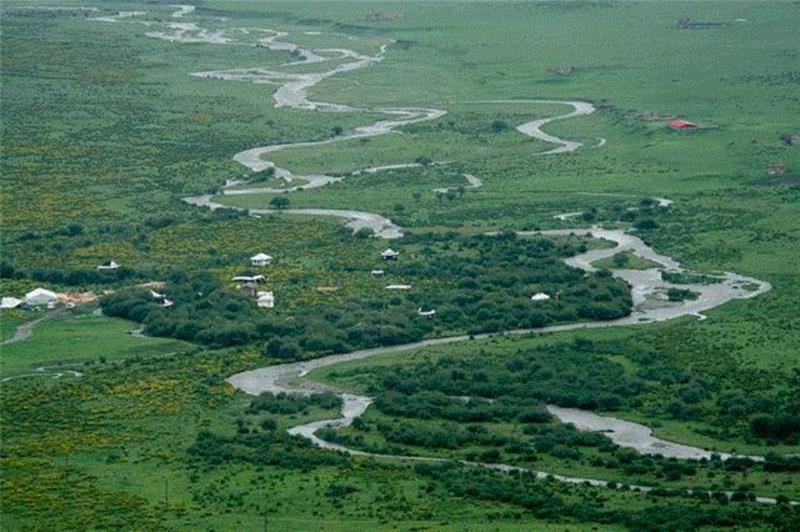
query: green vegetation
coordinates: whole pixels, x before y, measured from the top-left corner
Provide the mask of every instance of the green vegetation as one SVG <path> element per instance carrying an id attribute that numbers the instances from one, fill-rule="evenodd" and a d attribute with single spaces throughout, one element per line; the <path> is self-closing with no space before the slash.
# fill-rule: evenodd
<path id="1" fill-rule="evenodd" d="M 384 58 L 366 68 L 330 76 L 309 91 L 309 99 L 363 108 L 363 112 L 323 112 L 270 105 L 274 85 L 200 78 L 194 72 L 245 67 L 308 74 L 349 60 L 290 65 L 300 54 L 259 45 L 265 33 L 236 34 L 246 46 L 170 42 L 145 36 L 173 19 L 174 6 L 88 2 L 100 11 L 46 9 L 60 5 L 23 0 L 3 6 L 0 42 L 2 209 L 0 292 L 17 298 L 34 287 L 103 294 L 100 305 L 113 316 L 96 316 L 87 304 L 36 325 L 30 338 L 0 347 L 3 379 L 46 365 L 76 367 L 84 376 L 19 378 L 0 385 L 2 517 L 7 529 L 262 529 L 301 530 L 402 529 L 583 530 L 800 529 L 798 508 L 784 503 L 800 499 L 797 458 L 800 441 L 800 316 L 797 311 L 800 198 L 797 129 L 796 6 L 788 2 L 421 2 L 206 2 L 182 20 L 213 31 L 241 27 L 286 30 L 287 40 L 309 48 L 345 48 L 370 56 L 388 44 Z M 333 395 L 246 397 L 224 381 L 232 374 L 271 363 L 423 338 L 618 317 L 632 304 L 622 281 L 565 267 L 562 258 L 605 243 L 581 238 L 511 238 L 509 231 L 594 225 L 629 228 L 660 253 L 677 259 L 694 273 L 661 272 L 667 282 L 690 284 L 716 283 L 715 272 L 732 271 L 770 282 L 771 292 L 712 310 L 705 321 L 687 319 L 630 327 L 474 340 L 331 366 L 312 375 L 337 389 L 371 395 L 375 403 L 351 426 L 317 434 L 363 450 L 520 465 L 530 469 L 612 481 L 616 490 L 537 479 L 464 465 L 355 457 L 321 449 L 285 429 L 338 415 L 339 400 Z M 417 162 L 421 167 L 355 175 L 328 186 L 292 193 L 216 196 L 214 201 L 239 207 L 350 209 L 381 214 L 405 229 L 399 262 L 383 263 L 378 254 L 390 244 L 363 232 L 355 235 L 337 219 L 281 213 L 256 218 L 229 209 L 203 210 L 180 200 L 195 194 L 218 194 L 227 179 L 240 179 L 241 187 L 288 187 L 270 171 L 250 173 L 231 156 L 256 146 L 330 139 L 386 117 L 373 110 L 382 106 L 438 108 L 449 114 L 383 136 L 278 152 L 268 157 L 291 171 L 345 176 L 364 167 Z M 745 460 L 692 462 L 643 456 L 557 422 L 546 412 L 546 404 L 580 407 L 651 426 L 660 438 L 726 452 L 768 456 L 764 464 Z M 547 124 L 546 133 L 585 143 L 574 153 L 540 157 L 552 145 L 520 135 L 518 124 L 570 111 L 559 104 L 477 102 L 531 99 L 592 101 L 597 113 Z M 251 269 L 247 258 L 262 250 L 275 258 L 263 287 L 276 293 L 276 309 L 258 309 L 230 279 Z M 38 311 L 2 311 L 0 337 L 4 340 Z M 655 116 L 675 116 L 720 127 L 676 132 Z M 601 268 L 654 266 L 635 256 L 620 254 L 595 265 Z M 159 280 L 174 306 L 163 308 L 141 284 Z M 133 9 L 149 14 L 114 23 L 90 20 Z M 387 294 L 385 284 L 411 283 L 412 291 Z M 480 177 L 483 187 L 465 189 L 464 172 Z M 755 494 L 777 497 L 776 507 L 751 502 Z M 112 258 L 123 266 L 113 274 L 96 268 Z M 555 297 L 540 305 L 529 300 L 539 290 Z M 659 488 L 645 495 L 627 488 L 636 483 Z M 715 492 L 688 496 L 677 491 L 687 486 Z M 766 166 L 781 163 L 786 174 L 769 176 Z M 420 307 L 437 309 L 434 319 L 416 315 Z M 663 208 L 651 196 L 675 201 Z M 583 212 L 562 222 L 556 214 Z M 128 334 L 144 325 L 146 337 Z"/>
<path id="2" fill-rule="evenodd" d="M 12 375 L 33 369 L 40 366 L 55 365 L 71 365 L 76 366 L 131 357 L 145 357 L 173 352 L 184 348 L 185 343 L 130 334 L 137 326 L 133 323 L 124 320 L 94 315 L 90 312 L 81 310 L 64 314 L 56 318 L 42 321 L 35 326 L 30 337 L 26 340 L 3 346 L 0 361 L 3 375 Z"/>
<path id="3" fill-rule="evenodd" d="M 163 290 L 174 304 L 167 308 L 144 289 L 124 290 L 103 299 L 102 308 L 107 314 L 142 322 L 149 334 L 173 337 L 215 346 L 232 346 L 267 340 L 265 355 L 286 359 L 345 352 L 361 348 L 406 343 L 427 337 L 468 333 L 473 334 L 544 326 L 549 324 L 582 320 L 608 320 L 628 315 L 632 303 L 627 286 L 604 271 L 590 275 L 565 265 L 561 259 L 586 249 L 585 243 L 575 246 L 567 241 L 559 245 L 545 238 L 518 238 L 513 232 L 495 236 L 423 235 L 406 238 L 399 248 L 401 259 L 381 265 L 385 274 L 375 277 L 365 263 L 328 264 L 327 269 L 348 272 L 362 284 L 360 297 L 343 298 L 337 302 L 322 300 L 302 307 L 268 312 L 255 306 L 245 295 L 227 290 L 212 275 L 174 275 Z M 559 296 L 543 305 L 530 302 L 530 296 L 542 289 Z M 418 314 L 422 308 L 437 310 L 434 321 Z M 391 285 L 411 287 L 407 290 L 386 290 Z"/>
<path id="4" fill-rule="evenodd" d="M 632 252 L 620 252 L 609 258 L 597 261 L 592 264 L 595 268 L 604 269 L 628 269 L 643 270 L 660 267 L 661 265 L 655 262 L 640 257 Z"/>
<path id="5" fill-rule="evenodd" d="M 670 288 L 667 292 L 667 297 L 669 301 L 675 302 L 679 302 L 687 300 L 695 300 L 699 297 L 698 293 L 686 289 Z"/>
<path id="6" fill-rule="evenodd" d="M 725 349 L 703 342 L 702 337 L 681 337 L 681 328 L 676 327 L 658 331 L 607 334 L 604 341 L 592 341 L 577 332 L 571 342 L 542 338 L 497 339 L 490 343 L 472 342 L 444 350 L 429 348 L 425 352 L 393 359 L 383 358 L 369 364 L 351 363 L 322 370 L 319 376 L 334 384 L 374 396 L 376 409 L 391 418 L 447 419 L 467 425 L 477 422 L 501 423 L 487 432 L 495 436 L 510 431 L 509 437 L 520 437 L 516 423 L 548 423 L 549 415 L 540 416 L 544 403 L 613 413 L 620 417 L 657 425 L 656 433 L 664 438 L 698 445 L 722 452 L 744 452 L 750 454 L 790 453 L 798 446 L 796 376 L 754 371 L 725 356 Z M 550 431 L 562 431 L 561 424 L 551 424 Z M 535 437 L 549 437 L 549 432 L 534 432 Z M 355 434 L 366 435 L 356 423 Z M 458 433 L 455 426 L 444 433 Z M 673 357 L 665 357 L 666 345 Z M 463 397 L 473 398 L 465 404 Z"/>
<path id="7" fill-rule="evenodd" d="M 719 278 L 712 276 L 686 272 L 677 273 L 677 272 L 661 271 L 661 276 L 663 280 L 676 284 L 703 284 L 701 285 L 715 284 L 720 282 Z"/>

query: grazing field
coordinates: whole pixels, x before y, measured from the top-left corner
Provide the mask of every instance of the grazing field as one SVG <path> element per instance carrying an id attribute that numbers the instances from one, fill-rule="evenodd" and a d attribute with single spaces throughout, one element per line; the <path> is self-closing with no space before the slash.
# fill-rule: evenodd
<path id="1" fill-rule="evenodd" d="M 51 311 L 18 308 L 0 313 L 1 514 L 7 529 L 554 530 L 673 530 L 712 529 L 797 530 L 800 526 L 800 286 L 800 150 L 797 30 L 800 7 L 792 2 L 465 1 L 461 2 L 208 2 L 186 5 L 16 0 L 0 7 L 2 154 L 0 295 L 19 297 L 40 286 L 80 301 L 33 325 L 30 336 L 9 343 L 18 327 Z M 563 408 L 585 418 L 631 422 L 663 445 L 653 447 L 561 421 Z M 659 310 L 684 309 L 725 287 L 726 272 L 740 275 L 734 299 L 658 322 Z M 643 240 L 643 248 L 624 247 L 572 231 L 595 225 Z M 257 307 L 253 292 L 272 291 L 275 308 Z M 274 257 L 270 266 L 251 266 L 250 257 L 261 251 Z M 363 225 L 330 210 L 371 215 Z M 667 454 L 676 443 L 691 449 L 692 457 Z M 233 277 L 265 276 L 254 288 Z M 400 252 L 396 261 L 380 258 L 388 247 Z M 699 127 L 668 128 L 678 118 Z M 113 259 L 118 270 L 97 269 Z"/>
<path id="2" fill-rule="evenodd" d="M 88 313 L 80 312 L 63 315 L 38 323 L 33 329 L 30 337 L 22 341 L 2 346 L 2 369 L 4 376 L 10 376 L 42 366 L 66 366 L 79 368 L 82 364 L 132 357 L 142 357 L 169 353 L 180 349 L 184 346 L 179 342 L 152 338 L 131 333 L 137 328 L 137 324 L 114 318 L 98 317 Z"/>

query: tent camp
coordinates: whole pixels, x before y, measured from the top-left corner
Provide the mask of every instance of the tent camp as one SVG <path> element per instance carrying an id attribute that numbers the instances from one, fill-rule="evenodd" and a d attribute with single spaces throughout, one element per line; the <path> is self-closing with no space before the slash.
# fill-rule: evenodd
<path id="1" fill-rule="evenodd" d="M 42 288 L 37 288 L 25 294 L 24 303 L 29 306 L 54 306 L 58 301 L 58 297 L 56 293 Z"/>

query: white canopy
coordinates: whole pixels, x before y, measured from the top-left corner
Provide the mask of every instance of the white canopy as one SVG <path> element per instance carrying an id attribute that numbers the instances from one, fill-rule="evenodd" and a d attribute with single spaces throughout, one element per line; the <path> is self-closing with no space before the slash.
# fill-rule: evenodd
<path id="1" fill-rule="evenodd" d="M 27 305 L 36 306 L 42 306 L 58 302 L 58 297 L 56 293 L 42 288 L 36 288 L 25 295 L 24 301 Z"/>
<path id="2" fill-rule="evenodd" d="M 244 275 L 240 275 L 232 278 L 233 281 L 242 282 L 261 282 L 266 280 L 266 276 L 258 274 L 253 276 Z"/>
<path id="3" fill-rule="evenodd" d="M 258 253 L 250 258 L 251 264 L 255 266 L 267 265 L 271 263 L 273 259 L 272 257 L 264 253 Z"/>
<path id="4" fill-rule="evenodd" d="M 399 284 L 393 284 L 385 286 L 385 289 L 390 290 L 408 290 L 412 288 L 412 286 L 411 285 Z"/>
<path id="5" fill-rule="evenodd" d="M 551 298 L 548 294 L 541 292 L 534 294 L 531 298 L 532 301 L 543 301 L 548 300 Z"/>
<path id="6" fill-rule="evenodd" d="M 18 298 L 12 297 L 3 297 L 0 301 L 0 309 L 12 309 L 17 307 L 23 303 L 23 300 Z"/>
<path id="7" fill-rule="evenodd" d="M 259 292 L 256 302 L 258 307 L 267 308 L 274 308 L 274 295 L 272 291 L 268 291 L 266 292 Z"/>
<path id="8" fill-rule="evenodd" d="M 112 260 L 110 261 L 105 263 L 99 266 L 98 267 L 99 270 L 114 270 L 119 268 L 119 264 Z"/>

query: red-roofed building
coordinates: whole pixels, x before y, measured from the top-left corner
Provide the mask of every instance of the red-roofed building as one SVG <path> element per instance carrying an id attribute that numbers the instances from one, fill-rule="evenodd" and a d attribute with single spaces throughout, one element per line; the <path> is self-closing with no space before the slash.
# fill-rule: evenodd
<path id="1" fill-rule="evenodd" d="M 682 120 L 675 120 L 670 122 L 669 123 L 669 127 L 675 129 L 693 129 L 698 127 L 697 124 L 688 121 Z"/>

